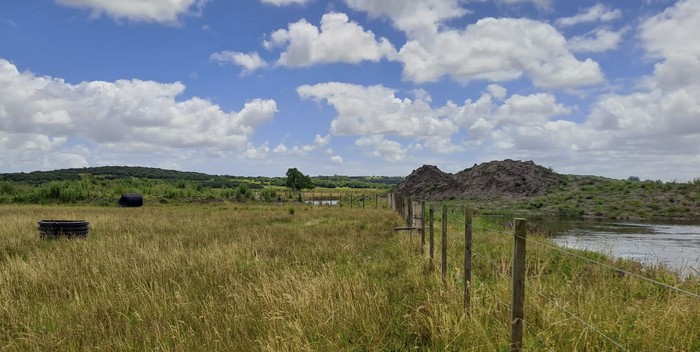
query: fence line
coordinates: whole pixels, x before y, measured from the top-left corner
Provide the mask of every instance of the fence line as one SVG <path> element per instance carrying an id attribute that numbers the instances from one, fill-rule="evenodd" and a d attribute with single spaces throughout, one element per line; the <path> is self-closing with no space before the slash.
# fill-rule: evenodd
<path id="1" fill-rule="evenodd" d="M 528 238 L 527 241 L 545 247 L 549 248 L 591 263 L 599 265 L 626 275 L 632 276 L 637 278 L 660 286 L 672 290 L 700 299 L 700 294 L 689 291 L 673 286 L 664 283 L 623 269 L 598 261 L 586 257 L 567 250 L 561 247 L 549 244 Z M 450 216 L 450 218 L 456 221 L 461 222 L 459 218 Z M 490 230 L 489 228 L 481 227 L 475 227 L 478 229 Z"/>
<path id="2" fill-rule="evenodd" d="M 523 310 L 524 286 L 524 257 L 525 253 L 524 249 L 518 254 L 514 253 L 513 268 L 513 276 L 512 280 L 513 294 L 511 306 L 513 310 L 511 320 L 511 351 L 522 351 L 522 334 L 524 314 Z M 611 338 L 591 324 L 572 312 L 566 309 L 540 292 L 535 292 L 541 297 L 545 299 L 558 309 L 564 312 L 619 348 L 624 351 L 630 351 L 620 343 Z M 521 247 L 527 241 L 561 250 L 561 249 L 530 239 L 518 234 L 524 232 L 524 224 L 520 225 L 518 220 L 523 219 L 515 219 L 514 229 L 520 228 L 520 230 L 516 230 L 515 238 L 522 240 Z M 514 264 L 519 261 L 520 269 L 516 270 Z M 448 216 L 453 220 L 460 222 L 458 217 Z M 578 257 L 588 260 L 588 258 L 563 251 Z M 518 255 L 523 256 L 518 260 L 514 259 Z M 502 304 L 506 305 L 506 303 L 499 300 Z M 609 266 L 602 263 L 597 263 L 602 265 Z M 520 274 L 516 278 L 516 272 Z M 499 263 L 493 262 L 493 264 L 501 264 Z M 465 305 L 469 304 L 465 300 Z"/>
<path id="3" fill-rule="evenodd" d="M 523 307 L 525 288 L 524 284 L 525 274 L 525 243 L 530 242 L 568 255 L 648 282 L 695 298 L 700 298 L 700 294 L 686 290 L 601 262 L 583 256 L 554 245 L 528 238 L 526 237 L 525 219 L 515 219 L 511 226 L 515 231 L 513 238 L 514 246 L 514 253 L 511 272 L 513 293 L 511 305 L 512 310 L 510 351 L 522 351 L 522 333 L 524 317 L 524 311 Z M 465 314 L 469 317 L 470 301 L 470 290 L 472 281 L 471 262 L 472 257 L 471 244 L 471 233 L 474 229 L 488 231 L 496 230 L 492 227 L 473 226 L 471 212 L 468 208 L 464 208 L 464 219 L 452 215 L 447 205 L 438 208 L 438 214 L 435 214 L 435 204 L 427 204 L 429 213 L 425 215 L 426 203 L 421 201 L 420 209 L 421 227 L 415 227 L 413 222 L 408 222 L 412 229 L 420 230 L 422 238 L 421 244 L 423 249 L 426 222 L 427 220 L 430 233 L 430 262 L 432 267 L 434 255 L 434 219 L 435 215 L 441 216 L 442 238 L 442 279 L 444 284 L 446 279 L 446 271 L 447 223 L 449 218 L 458 224 L 463 224 L 465 232 L 464 281 L 464 300 Z M 622 344 L 608 336 L 593 325 L 540 292 L 536 294 L 546 300 L 555 307 L 581 323 L 623 351 L 629 351 Z M 414 211 L 411 205 L 412 199 L 407 202 L 400 196 L 392 192 L 387 198 L 391 208 L 405 216 L 409 213 L 411 218 L 415 217 Z M 492 260 L 485 256 L 477 256 L 481 259 Z M 408 203 L 411 209 L 407 211 L 404 206 Z M 503 305 L 507 304 L 496 297 Z"/>

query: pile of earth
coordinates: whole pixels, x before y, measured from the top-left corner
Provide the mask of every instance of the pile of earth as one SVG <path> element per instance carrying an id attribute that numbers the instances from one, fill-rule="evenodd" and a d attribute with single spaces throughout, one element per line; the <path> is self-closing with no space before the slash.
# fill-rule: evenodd
<path id="1" fill-rule="evenodd" d="M 446 173 L 431 165 L 425 165 L 415 170 L 394 188 L 395 192 L 403 196 L 411 196 L 421 199 L 431 200 L 450 199 L 493 198 L 523 198 L 545 194 L 551 190 L 556 189 L 565 181 L 565 177 L 547 168 L 537 165 L 532 161 L 520 161 L 507 159 L 502 161 L 493 161 L 476 165 L 454 174 Z"/>

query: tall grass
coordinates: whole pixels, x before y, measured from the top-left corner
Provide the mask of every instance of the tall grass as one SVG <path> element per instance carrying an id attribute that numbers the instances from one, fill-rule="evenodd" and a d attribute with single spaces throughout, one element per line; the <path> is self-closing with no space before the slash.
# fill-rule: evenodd
<path id="1" fill-rule="evenodd" d="M 504 350 L 508 349 L 510 237 L 499 228 L 485 229 L 485 222 L 475 234 L 472 316 L 464 317 L 461 298 L 460 240 L 458 224 L 450 224 L 450 274 L 445 287 L 421 252 L 416 238 L 392 230 L 402 220 L 387 210 L 297 206 L 292 213 L 289 206 L 225 203 L 201 206 L 167 206 L 133 209 L 45 206 L 0 206 L 0 344 L 4 350 L 240 350 L 290 351 L 307 350 Z M 553 302 L 579 314 L 631 350 L 700 350 L 696 326 L 700 323 L 699 301 L 624 277 L 530 246 L 528 263 L 525 347 L 529 350 L 613 350 L 615 346 L 563 312 Z M 88 239 L 40 241 L 35 223 L 40 219 L 85 219 L 92 223 Z M 669 283 L 698 291 L 698 282 L 679 282 L 657 273 Z"/>

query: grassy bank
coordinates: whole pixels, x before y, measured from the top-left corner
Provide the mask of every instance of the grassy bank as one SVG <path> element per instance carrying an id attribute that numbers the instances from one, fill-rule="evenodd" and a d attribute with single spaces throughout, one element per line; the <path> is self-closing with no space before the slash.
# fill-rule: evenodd
<path id="1" fill-rule="evenodd" d="M 521 199 L 517 198 L 499 197 L 452 201 L 456 203 L 468 203 L 474 208 L 482 212 L 531 214 L 535 215 L 616 219 L 700 219 L 700 180 L 684 183 L 653 181 L 618 180 L 600 177 L 566 175 L 566 182 L 558 188 L 551 190 L 545 195 Z"/>
<path id="2" fill-rule="evenodd" d="M 102 207 L 28 206 L 0 206 L 0 343 L 5 350 L 69 350 L 92 349 L 123 350 L 257 350 L 280 351 L 317 350 L 507 350 L 509 337 L 511 236 L 507 231 L 479 221 L 475 224 L 472 314 L 468 319 L 462 312 L 461 239 L 458 221 L 450 224 L 448 284 L 443 286 L 438 272 L 431 271 L 429 260 L 420 254 L 417 238 L 392 231 L 402 220 L 388 210 L 222 203 L 196 206 L 166 206 L 123 209 Z M 529 245 L 526 301 L 525 346 L 528 350 L 614 350 L 616 346 L 567 314 L 562 308 L 577 314 L 630 350 L 700 350 L 696 326 L 700 325 L 700 300 L 575 260 L 545 248 Z M 40 219 L 84 219 L 91 222 L 90 236 L 85 240 L 40 241 L 35 222 Z M 700 291 L 698 281 L 677 282 L 677 278 L 660 269 L 645 269 L 629 262 L 617 262 L 619 266 L 692 291 Z M 600 255 L 584 254 L 605 261 Z"/>

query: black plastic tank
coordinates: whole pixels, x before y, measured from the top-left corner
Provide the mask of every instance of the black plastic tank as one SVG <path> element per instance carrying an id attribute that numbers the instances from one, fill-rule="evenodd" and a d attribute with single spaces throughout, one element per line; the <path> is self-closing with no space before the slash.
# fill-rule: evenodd
<path id="1" fill-rule="evenodd" d="M 139 207 L 143 206 L 143 196 L 140 194 L 132 193 L 128 193 L 126 194 L 122 194 L 122 195 L 118 202 L 120 207 Z"/>
<path id="2" fill-rule="evenodd" d="M 50 239 L 62 237 L 66 237 L 70 238 L 75 237 L 79 237 L 83 238 L 87 237 L 89 229 L 89 222 L 82 220 L 40 220 L 38 223 L 40 237 L 43 239 Z"/>

